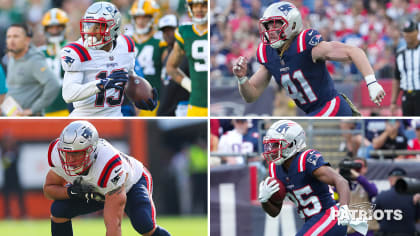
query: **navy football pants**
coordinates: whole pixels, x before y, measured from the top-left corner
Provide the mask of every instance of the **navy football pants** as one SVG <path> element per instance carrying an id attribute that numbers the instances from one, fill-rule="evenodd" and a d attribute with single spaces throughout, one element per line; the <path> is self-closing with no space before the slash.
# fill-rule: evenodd
<path id="1" fill-rule="evenodd" d="M 153 187 L 151 175 L 145 168 L 143 175 L 137 183 L 133 185 L 129 192 L 127 194 L 127 199 L 125 208 L 125 212 L 128 216 L 133 226 L 138 233 L 143 234 L 150 231 L 156 227 L 156 217 L 154 204 L 152 198 L 152 193 Z M 94 212 L 104 208 L 104 203 L 102 202 L 91 201 L 88 203 L 82 200 L 72 200 L 68 199 L 66 200 L 55 200 L 51 207 L 51 214 L 55 217 L 64 218 L 68 218 L 70 219 L 80 215 Z"/>
<path id="2" fill-rule="evenodd" d="M 323 235 L 328 236 L 345 236 L 347 231 L 347 226 L 337 226 L 337 218 L 335 215 L 335 211 L 338 211 L 337 205 L 332 207 L 317 214 L 312 217 L 307 221 L 305 223 L 300 230 L 295 236 L 314 236 L 319 235 L 319 236 Z"/>

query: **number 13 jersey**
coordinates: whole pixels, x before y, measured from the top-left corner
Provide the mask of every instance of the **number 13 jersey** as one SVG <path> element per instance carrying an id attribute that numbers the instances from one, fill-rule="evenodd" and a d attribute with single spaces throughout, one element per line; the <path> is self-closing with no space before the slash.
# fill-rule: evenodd
<path id="1" fill-rule="evenodd" d="M 68 103 L 73 102 L 74 109 L 69 116 L 122 116 L 121 107 L 124 91 L 124 83 L 121 89 L 112 88 L 101 92 L 96 85 L 100 79 L 106 79 L 113 71 L 122 70 L 132 73 L 135 65 L 135 48 L 134 41 L 129 37 L 121 34 L 114 43 L 113 48 L 108 52 L 104 50 L 96 50 L 83 47 L 83 43 L 81 39 L 65 46 L 61 52 L 61 63 L 65 73 L 63 83 L 63 98 Z"/>

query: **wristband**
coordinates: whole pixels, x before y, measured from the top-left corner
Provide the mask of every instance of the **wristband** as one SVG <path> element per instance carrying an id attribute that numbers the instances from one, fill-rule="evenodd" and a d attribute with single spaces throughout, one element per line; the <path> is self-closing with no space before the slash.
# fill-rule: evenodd
<path id="1" fill-rule="evenodd" d="M 240 85 L 241 84 L 242 85 L 243 84 L 250 79 L 246 76 L 242 76 L 244 77 L 237 78 Z"/>
<path id="2" fill-rule="evenodd" d="M 374 74 L 370 74 L 370 75 L 364 77 L 365 80 L 368 87 L 371 83 L 372 84 L 376 82 L 375 74 L 374 76 Z"/>
<path id="3" fill-rule="evenodd" d="M 183 77 L 180 84 L 181 84 L 181 86 L 187 90 L 187 91 L 191 93 L 191 79 L 187 77 Z"/>

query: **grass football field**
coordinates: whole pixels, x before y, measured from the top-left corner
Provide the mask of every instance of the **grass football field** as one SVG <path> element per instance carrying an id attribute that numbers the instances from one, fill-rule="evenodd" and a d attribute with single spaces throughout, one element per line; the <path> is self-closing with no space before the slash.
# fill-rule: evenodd
<path id="1" fill-rule="evenodd" d="M 162 226 L 170 232 L 172 236 L 207 236 L 207 217 L 203 216 L 195 216 L 193 217 L 158 217 L 157 220 L 158 225 Z M 9 236 L 25 236 L 29 235 L 34 236 L 46 236 L 51 235 L 50 226 L 50 220 L 0 220 L 0 235 Z M 98 236 L 105 235 L 105 226 L 102 218 L 77 218 L 72 220 L 73 230 L 73 236 Z M 125 217 L 122 224 L 122 235 L 124 236 L 139 235 L 133 228 L 128 218 Z"/>

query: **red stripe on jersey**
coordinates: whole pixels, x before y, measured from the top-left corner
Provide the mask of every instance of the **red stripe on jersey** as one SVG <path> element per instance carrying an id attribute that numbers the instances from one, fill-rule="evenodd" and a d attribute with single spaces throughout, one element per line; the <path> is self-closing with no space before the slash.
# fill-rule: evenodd
<path id="1" fill-rule="evenodd" d="M 98 180 L 98 186 L 105 188 L 107 185 L 108 180 L 113 169 L 117 166 L 122 164 L 120 156 L 117 154 L 109 160 L 102 171 L 99 179 Z"/>
<path id="2" fill-rule="evenodd" d="M 269 176 L 272 177 L 276 178 L 276 172 L 275 174 L 276 170 L 276 166 L 274 162 L 270 162 L 269 167 Z"/>
<path id="3" fill-rule="evenodd" d="M 303 52 L 306 48 L 306 42 L 305 40 L 306 34 L 309 29 L 307 29 L 303 31 L 298 35 L 297 49 L 298 53 L 299 53 Z"/>
<path id="4" fill-rule="evenodd" d="M 258 187 L 257 178 L 258 180 L 257 173 L 257 167 L 255 166 L 251 166 L 249 167 L 250 175 L 250 197 L 251 201 L 256 201 L 258 196 L 257 185 Z"/>
<path id="5" fill-rule="evenodd" d="M 263 52 L 263 57 L 266 64 L 268 60 L 267 61 L 266 49 L 266 45 L 262 45 L 263 49 L 262 48 Z"/>
<path id="6" fill-rule="evenodd" d="M 134 52 L 134 42 L 132 38 L 128 36 L 124 35 L 122 35 L 125 40 L 126 40 L 128 47 L 128 52 Z"/>
<path id="7" fill-rule="evenodd" d="M 71 43 L 71 44 L 64 46 L 67 47 L 72 48 L 78 55 L 81 61 L 82 62 L 91 60 L 91 57 L 87 49 L 81 45 L 77 43 Z"/>
<path id="8" fill-rule="evenodd" d="M 151 213 L 153 224 L 153 230 L 156 226 L 156 212 L 154 204 L 152 197 L 153 185 L 152 177 L 149 171 L 144 167 L 142 176 L 145 178 L 147 185 L 147 189 L 149 194 L 149 198 L 151 205 Z"/>
<path id="9" fill-rule="evenodd" d="M 306 158 L 307 154 L 313 149 L 309 149 L 307 150 L 300 155 L 299 160 L 298 172 L 304 172 L 306 169 Z"/>
<path id="10" fill-rule="evenodd" d="M 339 96 L 337 96 L 336 99 L 336 104 L 333 110 L 329 116 L 335 116 L 337 113 L 340 107 L 341 100 Z"/>
<path id="11" fill-rule="evenodd" d="M 335 116 L 338 111 L 340 104 L 340 100 L 339 96 L 336 96 L 336 97 L 326 103 L 326 104 L 321 111 L 316 114 L 315 116 Z"/>
<path id="12" fill-rule="evenodd" d="M 51 156 L 53 148 L 55 145 L 59 140 L 58 137 L 57 139 L 53 141 L 49 144 L 48 153 L 48 163 L 50 167 L 55 167 L 52 162 L 52 158 Z"/>

